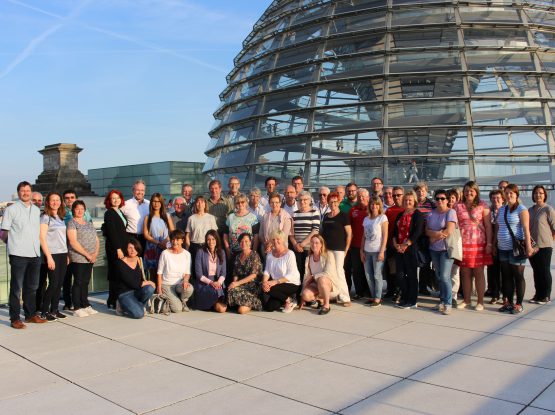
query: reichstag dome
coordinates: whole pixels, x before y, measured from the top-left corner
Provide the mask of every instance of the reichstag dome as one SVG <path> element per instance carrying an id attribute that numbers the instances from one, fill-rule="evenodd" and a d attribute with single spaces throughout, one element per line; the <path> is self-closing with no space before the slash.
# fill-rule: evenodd
<path id="1" fill-rule="evenodd" d="M 236 174 L 246 186 L 261 186 L 269 175 L 284 179 L 301 174 L 309 187 L 343 184 L 353 180 L 366 186 L 374 176 L 383 177 L 388 184 L 405 184 L 423 179 L 435 186 L 459 184 L 472 177 L 482 184 L 496 184 L 501 178 L 521 184 L 555 183 L 553 119 L 555 114 L 555 7 L 552 1 L 531 0 L 465 1 L 396 0 L 277 0 L 272 2 L 243 43 L 243 49 L 234 60 L 235 66 L 227 78 L 228 85 L 220 95 L 221 104 L 214 114 L 216 121 L 211 131 L 204 172 L 224 180 Z"/>

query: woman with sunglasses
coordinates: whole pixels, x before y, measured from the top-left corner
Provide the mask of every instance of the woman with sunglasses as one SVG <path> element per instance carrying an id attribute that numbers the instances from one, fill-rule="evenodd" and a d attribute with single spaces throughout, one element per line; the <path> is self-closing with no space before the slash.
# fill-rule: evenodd
<path id="1" fill-rule="evenodd" d="M 448 206 L 449 201 L 447 192 L 442 189 L 435 192 L 436 208 L 431 213 L 427 220 L 426 233 L 429 238 L 430 243 L 429 247 L 433 265 L 435 270 L 436 277 L 439 283 L 440 293 L 440 301 L 438 309 L 443 315 L 450 315 L 452 304 L 452 290 L 451 271 L 454 259 L 449 257 L 447 249 L 446 238 L 453 233 L 458 221 L 456 212 Z"/>

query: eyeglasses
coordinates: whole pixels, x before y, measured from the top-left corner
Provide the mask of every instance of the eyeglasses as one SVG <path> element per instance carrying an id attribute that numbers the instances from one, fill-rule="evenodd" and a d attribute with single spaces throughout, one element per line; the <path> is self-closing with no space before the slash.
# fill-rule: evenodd
<path id="1" fill-rule="evenodd" d="M 444 201 L 448 199 L 445 197 L 436 197 L 435 200 L 438 201 Z"/>
<path id="2" fill-rule="evenodd" d="M 184 204 L 182 203 L 174 203 L 174 206 L 178 207 L 179 206 L 184 206 Z"/>
<path id="3" fill-rule="evenodd" d="M 403 193 L 399 193 L 397 194 L 393 194 L 394 197 L 402 197 L 403 195 Z"/>
<path id="4" fill-rule="evenodd" d="M 326 197 L 329 195 L 325 194 L 319 194 L 320 197 Z"/>

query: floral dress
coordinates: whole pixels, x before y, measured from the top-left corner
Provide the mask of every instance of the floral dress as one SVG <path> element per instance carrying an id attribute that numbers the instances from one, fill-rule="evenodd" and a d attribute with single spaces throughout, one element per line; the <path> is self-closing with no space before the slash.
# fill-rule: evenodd
<path id="1" fill-rule="evenodd" d="M 244 306 L 249 307 L 253 310 L 260 311 L 262 310 L 261 294 L 261 285 L 258 279 L 262 274 L 262 263 L 258 254 L 254 250 L 251 253 L 243 263 L 240 259 L 241 255 L 238 255 L 235 260 L 233 276 L 238 278 L 240 280 L 247 277 L 252 274 L 257 274 L 257 279 L 237 287 L 228 291 L 227 300 L 229 306 Z"/>
<path id="2" fill-rule="evenodd" d="M 482 201 L 469 212 L 464 203 L 457 203 L 454 207 L 455 212 L 456 210 L 463 246 L 463 257 L 462 261 L 458 261 L 459 266 L 469 268 L 477 268 L 492 264 L 493 260 L 491 255 L 486 254 L 486 248 L 487 242 L 486 233 L 484 225 L 484 210 L 490 208 Z"/>

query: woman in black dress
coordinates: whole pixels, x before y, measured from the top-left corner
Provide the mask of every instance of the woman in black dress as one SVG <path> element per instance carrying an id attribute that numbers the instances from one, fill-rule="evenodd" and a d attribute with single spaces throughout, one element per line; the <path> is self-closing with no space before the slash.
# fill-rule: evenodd
<path id="1" fill-rule="evenodd" d="M 104 223 L 102 228 L 105 239 L 105 246 L 107 262 L 108 266 L 107 275 L 109 283 L 109 296 L 107 302 L 108 308 L 116 309 L 116 293 L 116 285 L 118 278 L 118 274 L 116 265 L 118 260 L 124 258 L 127 243 L 129 238 L 126 232 L 127 220 L 120 208 L 124 206 L 124 201 L 122 193 L 118 190 L 111 190 L 106 197 L 104 201 L 107 210 L 104 215 Z"/>

